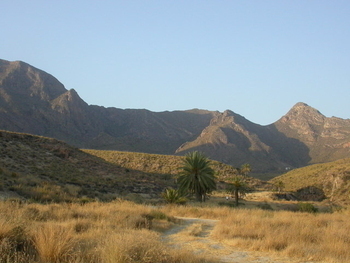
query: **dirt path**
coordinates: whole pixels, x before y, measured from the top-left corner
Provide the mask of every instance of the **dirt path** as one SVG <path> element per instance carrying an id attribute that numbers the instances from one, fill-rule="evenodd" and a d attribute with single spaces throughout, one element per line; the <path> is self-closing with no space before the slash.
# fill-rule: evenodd
<path id="1" fill-rule="evenodd" d="M 260 252 L 249 251 L 245 251 L 227 246 L 211 238 L 210 235 L 215 226 L 218 221 L 214 220 L 194 218 L 177 217 L 181 222 L 163 233 L 162 238 L 163 242 L 167 242 L 171 246 L 177 248 L 185 248 L 194 252 L 192 253 L 206 255 L 218 261 L 216 262 L 245 263 L 315 263 L 311 261 L 301 261 L 284 258 L 271 257 L 269 254 Z"/>

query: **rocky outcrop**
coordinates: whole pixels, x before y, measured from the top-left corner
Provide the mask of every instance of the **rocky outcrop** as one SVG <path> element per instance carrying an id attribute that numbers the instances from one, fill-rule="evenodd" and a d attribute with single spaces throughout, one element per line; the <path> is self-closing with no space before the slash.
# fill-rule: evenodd
<path id="1" fill-rule="evenodd" d="M 295 195 L 297 198 L 297 200 L 306 201 L 321 201 L 327 198 L 323 190 L 320 188 L 313 186 L 308 186 L 297 190 L 295 194 Z"/>

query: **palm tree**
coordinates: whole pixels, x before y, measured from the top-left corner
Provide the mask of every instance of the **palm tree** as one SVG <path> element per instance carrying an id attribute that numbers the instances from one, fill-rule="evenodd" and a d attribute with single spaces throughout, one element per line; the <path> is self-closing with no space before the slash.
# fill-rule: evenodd
<path id="1" fill-rule="evenodd" d="M 207 193 L 209 193 L 216 188 L 216 183 L 214 174 L 214 170 L 210 166 L 210 161 L 204 154 L 196 151 L 186 154 L 183 164 L 181 168 L 180 176 L 178 179 L 179 187 L 180 191 L 193 193 L 196 197 L 197 201 L 203 202 Z"/>
<path id="2" fill-rule="evenodd" d="M 239 170 L 240 172 L 243 176 L 247 176 L 252 169 L 251 168 L 250 164 L 246 163 L 244 164 L 243 164 Z"/>
<path id="3" fill-rule="evenodd" d="M 240 205 L 239 204 L 239 194 L 245 194 L 248 189 L 248 186 L 246 182 L 242 176 L 234 176 L 230 181 L 228 191 L 232 194 L 234 195 L 235 203 L 236 206 Z"/>

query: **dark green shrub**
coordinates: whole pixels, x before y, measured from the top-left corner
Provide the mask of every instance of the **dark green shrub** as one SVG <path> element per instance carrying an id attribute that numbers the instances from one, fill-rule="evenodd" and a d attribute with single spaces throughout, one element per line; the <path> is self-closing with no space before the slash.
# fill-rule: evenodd
<path id="1" fill-rule="evenodd" d="M 164 213 L 160 211 L 154 210 L 152 210 L 149 214 L 152 218 L 161 220 L 165 220 L 168 219 L 167 215 Z"/>
<path id="2" fill-rule="evenodd" d="M 185 204 L 187 201 L 187 199 L 177 190 L 170 188 L 169 188 L 165 190 L 161 195 L 167 203 L 172 204 Z"/>
<path id="3" fill-rule="evenodd" d="M 313 204 L 309 203 L 298 203 L 298 211 L 303 212 L 314 213 L 318 212 L 318 210 Z"/>
<path id="4" fill-rule="evenodd" d="M 218 205 L 220 206 L 224 206 L 233 208 L 236 207 L 236 204 L 231 202 L 219 202 Z"/>
<path id="5" fill-rule="evenodd" d="M 272 206 L 266 202 L 265 203 L 257 205 L 257 207 L 263 210 L 273 210 Z"/>

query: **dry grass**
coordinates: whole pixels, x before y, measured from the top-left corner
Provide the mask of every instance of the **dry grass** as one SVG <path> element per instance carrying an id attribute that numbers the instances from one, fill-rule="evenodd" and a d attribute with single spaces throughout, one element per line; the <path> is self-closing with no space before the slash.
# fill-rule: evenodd
<path id="1" fill-rule="evenodd" d="M 34 242 L 35 247 L 42 262 L 69 262 L 74 253 L 75 240 L 74 235 L 74 231 L 71 225 L 67 226 L 57 225 L 59 224 L 46 223 L 34 228 L 32 235 Z"/>
<path id="2" fill-rule="evenodd" d="M 123 262 L 127 263 L 160 262 L 209 262 L 204 259 L 190 254 L 185 251 L 174 251 L 161 243 L 158 232 L 152 230 L 152 224 L 156 217 L 165 216 L 165 222 L 167 217 L 159 212 L 154 212 L 152 208 L 125 201 L 120 200 L 110 203 L 66 204 L 24 204 L 8 202 L 0 202 L 0 262 L 27 263 L 41 262 L 62 263 L 113 263 Z"/>
<path id="3" fill-rule="evenodd" d="M 314 214 L 308 213 L 281 211 L 268 211 L 256 209 L 237 209 L 205 207 L 200 208 L 196 207 L 182 206 L 183 207 L 162 208 L 165 213 L 181 216 L 220 219 L 213 231 L 211 237 L 230 246 L 257 251 L 265 251 L 283 256 L 313 260 L 321 260 L 326 262 L 339 263 L 350 262 L 350 235 L 349 231 L 350 227 L 350 222 L 348 219 L 350 215 L 350 211 L 348 210 L 332 213 L 320 213 Z"/>
<path id="4" fill-rule="evenodd" d="M 0 202 L 0 262 L 27 263 L 42 262 L 102 263 L 133 262 L 210 262 L 183 250 L 173 250 L 161 243 L 159 233 L 153 229 L 162 229 L 170 225 L 169 220 L 173 216 L 177 216 L 219 219 L 210 237 L 231 247 L 259 251 L 265 251 L 283 256 L 337 263 L 350 262 L 350 236 L 348 230 L 350 226 L 350 211 L 346 210 L 333 213 L 319 213 L 315 214 L 283 211 L 268 211 L 257 209 L 234 209 L 227 207 L 203 206 L 167 206 L 160 208 L 154 208 L 120 200 L 109 203 L 67 204 L 26 204 L 7 202 Z M 186 233 L 191 238 L 196 238 L 199 233 L 203 232 L 204 224 L 192 224 Z"/>
<path id="5" fill-rule="evenodd" d="M 158 234 L 154 232 L 143 230 L 140 231 L 133 230 L 129 231 L 123 231 L 117 234 L 108 235 L 104 242 L 99 245 L 103 256 L 102 261 L 108 263 L 143 262 L 147 262 L 152 263 L 157 262 L 161 263 L 174 262 L 194 262 L 198 262 L 202 261 L 195 257 L 188 251 L 182 251 L 179 253 L 165 246 L 165 245 L 158 241 Z"/>

